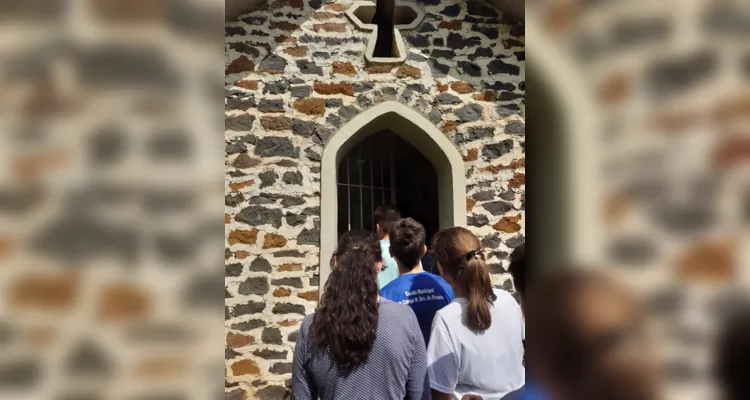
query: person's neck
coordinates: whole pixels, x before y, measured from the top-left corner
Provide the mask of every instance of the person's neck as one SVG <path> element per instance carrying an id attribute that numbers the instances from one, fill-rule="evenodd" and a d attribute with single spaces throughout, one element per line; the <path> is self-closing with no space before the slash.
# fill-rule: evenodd
<path id="1" fill-rule="evenodd" d="M 382 240 L 389 240 L 389 235 L 387 234 L 385 235 L 384 235 L 379 239 Z"/>
<path id="2" fill-rule="evenodd" d="M 421 262 L 416 265 L 410 268 L 403 267 L 402 263 L 398 263 L 400 274 L 400 275 L 413 274 L 424 272 L 424 270 L 422 267 Z"/>

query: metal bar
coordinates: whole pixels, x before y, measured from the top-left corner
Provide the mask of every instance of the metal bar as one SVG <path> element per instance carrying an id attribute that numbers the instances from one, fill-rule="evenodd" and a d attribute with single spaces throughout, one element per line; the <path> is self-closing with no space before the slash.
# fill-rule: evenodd
<path id="1" fill-rule="evenodd" d="M 391 200 L 392 204 L 396 204 L 396 193 L 395 176 L 396 178 L 395 171 L 395 159 L 394 154 L 392 151 L 390 154 L 390 167 L 391 183 L 390 181 L 391 187 Z"/>
<path id="2" fill-rule="evenodd" d="M 390 190 L 390 187 L 372 186 L 368 186 L 352 184 L 353 185 L 345 184 L 341 183 L 340 186 L 348 186 L 356 188 L 363 187 L 367 188 L 380 189 L 386 189 Z"/>
<path id="3" fill-rule="evenodd" d="M 385 194 L 384 173 L 384 168 L 385 164 L 384 159 L 385 161 L 384 153 L 381 148 L 380 154 L 381 158 L 381 184 L 382 188 L 381 195 L 381 204 L 385 204 Z"/>
<path id="4" fill-rule="evenodd" d="M 351 187 L 346 187 L 346 200 L 347 204 L 346 213 L 346 221 L 349 228 L 348 230 L 352 230 L 352 191 Z M 346 157 L 346 181 L 351 183 L 351 178 L 349 175 L 349 154 Z"/>
<path id="5" fill-rule="evenodd" d="M 371 226 L 374 230 L 375 226 L 374 207 L 374 167 L 374 160 L 373 155 L 372 146 L 369 147 L 370 153 L 369 151 L 370 172 L 371 186 L 370 191 L 371 197 L 371 201 L 370 205 L 371 209 L 370 211 L 371 215 Z"/>

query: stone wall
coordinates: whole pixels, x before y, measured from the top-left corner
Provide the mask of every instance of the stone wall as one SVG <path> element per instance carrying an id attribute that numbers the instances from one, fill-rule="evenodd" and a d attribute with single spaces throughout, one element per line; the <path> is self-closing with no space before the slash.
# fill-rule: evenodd
<path id="1" fill-rule="evenodd" d="M 523 220 L 525 172 L 523 107 L 524 83 L 524 27 L 507 23 L 495 10 L 478 1 L 426 1 L 419 4 L 427 14 L 417 30 L 402 32 L 409 53 L 406 62 L 395 67 L 365 65 L 364 54 L 368 32 L 357 31 L 344 14 L 350 3 L 340 2 L 324 5 L 318 0 L 275 0 L 267 7 L 226 25 L 226 229 L 227 235 L 225 296 L 227 389 L 264 399 L 282 398 L 290 384 L 292 355 L 297 328 L 303 316 L 313 312 L 317 302 L 320 228 L 320 160 L 324 145 L 347 121 L 381 101 L 396 100 L 423 114 L 453 141 L 464 157 L 467 180 L 467 211 L 470 228 L 480 236 L 490 252 L 494 285 L 511 291 L 505 256 L 523 240 Z"/>

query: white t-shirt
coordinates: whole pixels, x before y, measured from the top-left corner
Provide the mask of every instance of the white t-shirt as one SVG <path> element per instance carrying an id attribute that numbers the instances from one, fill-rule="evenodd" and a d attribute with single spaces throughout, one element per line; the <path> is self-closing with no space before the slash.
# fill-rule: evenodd
<path id="1" fill-rule="evenodd" d="M 457 298 L 435 314 L 427 354 L 428 370 L 431 388 L 443 393 L 454 393 L 455 399 L 460 399 L 467 394 L 479 394 L 486 400 L 500 399 L 507 394 L 521 388 L 525 383 L 525 370 L 523 364 L 523 351 L 524 323 L 521 308 L 513 297 L 503 290 L 495 289 L 497 299 L 490 308 L 492 321 L 490 328 L 484 332 L 475 333 L 466 326 L 464 321 L 467 299 Z"/>

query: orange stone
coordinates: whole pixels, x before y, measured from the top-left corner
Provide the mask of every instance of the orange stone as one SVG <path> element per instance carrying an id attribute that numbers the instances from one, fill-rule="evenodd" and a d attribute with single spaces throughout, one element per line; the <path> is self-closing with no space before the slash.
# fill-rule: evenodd
<path id="1" fill-rule="evenodd" d="M 117 320 L 139 320 L 149 315 L 152 308 L 151 303 L 151 297 L 143 288 L 124 283 L 112 283 L 104 286 L 101 290 L 98 301 L 98 316 L 100 320 L 110 321 Z"/>
<path id="2" fill-rule="evenodd" d="M 292 127 L 292 121 L 290 118 L 283 116 L 262 116 L 260 121 L 261 125 L 265 130 L 270 131 L 279 131 L 290 130 Z"/>
<path id="3" fill-rule="evenodd" d="M 331 19 L 336 17 L 336 14 L 330 12 L 320 11 L 322 12 L 317 12 L 313 14 L 313 18 L 320 20 L 324 20 Z"/>
<path id="4" fill-rule="evenodd" d="M 733 122 L 739 119 L 744 119 L 750 116 L 750 93 L 744 93 L 742 94 L 736 95 L 718 102 L 715 109 L 712 113 L 712 118 L 716 124 L 724 124 Z"/>
<path id="5" fill-rule="evenodd" d="M 464 161 L 474 161 L 478 159 L 478 150 L 476 149 L 469 149 L 466 155 L 466 156 L 463 157 Z"/>
<path id="6" fill-rule="evenodd" d="M 306 46 L 296 46 L 294 47 L 290 47 L 284 50 L 284 53 L 288 54 L 294 57 L 302 57 L 306 56 L 308 51 L 308 47 Z"/>
<path id="7" fill-rule="evenodd" d="M 722 140 L 722 142 L 718 144 L 713 156 L 713 162 L 716 167 L 721 168 L 730 168 L 738 165 L 745 164 L 750 160 L 750 138 L 742 137 L 738 134 L 730 134 L 727 138 Z"/>
<path id="8" fill-rule="evenodd" d="M 605 201 L 604 210 L 604 220 L 607 227 L 614 228 L 618 226 L 626 215 L 628 207 L 628 200 L 623 196 L 612 195 Z"/>
<path id="9" fill-rule="evenodd" d="M 514 233 L 520 231 L 521 226 L 518 222 L 522 216 L 507 216 L 509 217 L 504 217 L 499 220 L 493 227 L 495 230 L 504 232 L 509 233 Z"/>
<path id="10" fill-rule="evenodd" d="M 227 224 L 231 223 L 231 219 L 230 215 L 226 214 L 225 215 L 225 224 Z"/>
<path id="11" fill-rule="evenodd" d="M 231 367 L 234 376 L 251 375 L 257 375 L 261 372 L 259 368 L 254 361 L 250 360 L 243 360 L 235 362 Z"/>
<path id="12" fill-rule="evenodd" d="M 513 177 L 509 182 L 508 187 L 511 188 L 518 188 L 525 184 L 525 174 L 521 173 L 515 173 Z"/>
<path id="13" fill-rule="evenodd" d="M 235 183 L 231 183 L 229 184 L 229 188 L 233 191 L 237 191 L 243 188 L 248 187 L 254 185 L 255 181 L 251 179 L 251 180 L 240 182 Z"/>
<path id="14" fill-rule="evenodd" d="M 76 274 L 68 273 L 63 274 L 47 275 L 28 275 L 21 277 L 10 285 L 9 295 L 9 303 L 13 308 L 20 309 L 40 309 L 61 311 L 69 309 L 74 306 L 78 296 L 79 280 Z"/>
<path id="15" fill-rule="evenodd" d="M 300 293 L 299 292 L 298 297 L 311 301 L 317 301 L 319 295 L 319 291 L 317 290 L 313 290 L 315 291 L 311 291 Z"/>
<path id="16" fill-rule="evenodd" d="M 334 3 L 330 4 L 326 4 L 326 8 L 328 10 L 340 12 L 346 11 L 349 7 L 349 5 L 340 3 Z"/>
<path id="17" fill-rule="evenodd" d="M 438 84 L 437 86 L 437 90 L 440 92 L 444 92 L 448 90 L 449 86 L 446 84 Z"/>
<path id="18" fill-rule="evenodd" d="M 282 272 L 297 271 L 302 271 L 302 264 L 296 263 L 287 263 L 289 264 L 284 264 L 280 266 L 279 265 L 278 271 Z"/>
<path id="19" fill-rule="evenodd" d="M 236 81 L 235 86 L 241 87 L 250 90 L 257 90 L 258 88 L 258 81 L 256 80 L 241 80 L 237 82 Z"/>
<path id="20" fill-rule="evenodd" d="M 325 99 L 315 98 L 309 98 L 296 101 L 293 105 L 296 110 L 303 113 L 310 115 L 323 115 L 325 112 Z"/>
<path id="21" fill-rule="evenodd" d="M 280 322 L 279 321 L 279 325 L 285 327 L 294 326 L 298 325 L 300 321 L 298 320 L 284 320 Z"/>
<path id="22" fill-rule="evenodd" d="M 462 94 L 472 93 L 474 92 L 474 88 L 466 82 L 458 81 L 457 82 L 453 82 L 451 85 L 451 89 L 457 93 Z"/>
<path id="23" fill-rule="evenodd" d="M 36 348 L 44 348 L 54 343 L 55 340 L 58 336 L 56 329 L 50 326 L 35 326 L 28 329 L 25 333 L 24 338 L 29 345 Z"/>
<path id="24" fill-rule="evenodd" d="M 228 74 L 234 74 L 244 72 L 252 72 L 255 68 L 255 64 L 245 56 L 241 55 L 231 63 L 227 66 L 225 73 Z"/>
<path id="25" fill-rule="evenodd" d="M 628 97 L 631 93 L 632 82 L 629 75 L 623 72 L 615 72 L 600 83 L 596 89 L 596 93 L 598 100 L 605 104 L 613 104 L 621 101 Z"/>
<path id="26" fill-rule="evenodd" d="M 456 130 L 457 125 L 455 121 L 445 121 L 444 125 L 442 129 L 442 132 L 445 134 L 449 133 Z"/>
<path id="27" fill-rule="evenodd" d="M 356 69 L 351 63 L 347 62 L 343 62 L 335 61 L 332 66 L 332 70 L 333 74 L 339 74 L 349 76 L 354 76 L 357 74 Z"/>
<path id="28" fill-rule="evenodd" d="M 488 90 L 484 92 L 479 94 L 478 94 L 473 98 L 478 101 L 492 102 L 496 101 L 497 97 L 497 92 L 493 90 Z"/>
<path id="29" fill-rule="evenodd" d="M 470 212 L 473 208 L 476 202 L 477 201 L 471 198 L 467 198 L 467 204 L 466 206 L 467 212 Z"/>
<path id="30" fill-rule="evenodd" d="M 230 232 L 227 239 L 229 245 L 237 244 L 239 243 L 252 245 L 257 242 L 258 229 L 254 228 L 251 230 L 235 230 Z"/>
<path id="31" fill-rule="evenodd" d="M 285 31 L 294 31 L 298 29 L 299 25 L 285 21 L 271 21 L 269 25 L 270 30 L 271 29 L 277 29 Z"/>
<path id="32" fill-rule="evenodd" d="M 443 21 L 437 26 L 441 29 L 454 30 L 460 30 L 462 26 L 462 21 L 460 20 L 452 20 L 450 21 Z"/>
<path id="33" fill-rule="evenodd" d="M 67 154 L 61 150 L 53 150 L 43 152 L 39 154 L 35 154 L 17 157 L 14 161 L 14 169 L 18 177 L 22 179 L 34 179 L 50 170 L 53 170 L 61 167 L 67 162 L 69 158 Z"/>
<path id="34" fill-rule="evenodd" d="M 13 242 L 11 238 L 4 236 L 0 236 L 0 259 L 7 258 L 12 253 L 13 247 Z"/>
<path id="35" fill-rule="evenodd" d="M 368 73 L 373 74 L 375 74 L 390 73 L 393 68 L 391 66 L 387 65 L 373 65 L 368 68 Z"/>
<path id="36" fill-rule="evenodd" d="M 352 84 L 346 82 L 332 83 L 326 84 L 316 81 L 313 87 L 316 92 L 320 94 L 327 95 L 343 94 L 350 96 L 354 96 L 354 89 Z"/>
<path id="37" fill-rule="evenodd" d="M 318 32 L 322 30 L 326 32 L 335 32 L 342 33 L 346 31 L 346 25 L 342 23 L 326 23 L 322 24 L 317 24 L 313 25 L 314 32 Z"/>
<path id="38" fill-rule="evenodd" d="M 676 273 L 682 280 L 700 283 L 727 283 L 736 278 L 736 262 L 735 247 L 733 243 L 714 240 L 700 243 L 695 243 L 687 247 L 686 251 L 678 259 L 676 263 Z"/>
<path id="39" fill-rule="evenodd" d="M 154 356 L 141 360 L 136 364 L 135 371 L 135 375 L 140 379 L 145 379 L 154 380 L 170 378 L 177 376 L 184 372 L 186 369 L 187 364 L 185 360 L 181 358 L 168 356 Z"/>
<path id="40" fill-rule="evenodd" d="M 411 77 L 416 78 L 421 78 L 421 70 L 416 67 L 407 65 L 403 65 L 396 70 L 395 76 L 399 78 Z"/>
<path id="41" fill-rule="evenodd" d="M 230 348 L 238 348 L 246 346 L 255 342 L 255 340 L 253 336 L 235 333 L 229 333 L 226 337 L 226 345 Z"/>
<path id="42" fill-rule="evenodd" d="M 274 248 L 279 248 L 285 246 L 287 242 L 287 240 L 284 236 L 276 234 L 270 233 L 265 234 L 263 249 Z"/>
<path id="43" fill-rule="evenodd" d="M 249 252 L 240 250 L 242 251 L 238 251 L 234 252 L 234 254 L 235 258 L 240 259 L 246 259 L 250 254 Z"/>
<path id="44" fill-rule="evenodd" d="M 290 296 L 291 292 L 291 290 L 287 288 L 278 288 L 273 292 L 273 296 L 276 297 L 286 297 Z"/>

